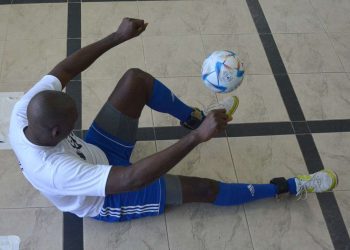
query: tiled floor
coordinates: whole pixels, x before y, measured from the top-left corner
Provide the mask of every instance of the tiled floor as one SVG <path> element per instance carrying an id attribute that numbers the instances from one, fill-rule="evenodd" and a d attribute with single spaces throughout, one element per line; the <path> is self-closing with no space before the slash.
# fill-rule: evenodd
<path id="1" fill-rule="evenodd" d="M 227 49 L 237 51 L 246 66 L 246 75 L 243 85 L 235 92 L 240 98 L 240 105 L 232 124 L 272 122 L 290 122 L 289 117 L 266 54 L 247 4 L 246 0 L 130 1 L 102 1 L 88 2 L 74 3 L 81 6 L 81 18 L 78 22 L 82 30 L 78 37 L 84 46 L 114 31 L 124 16 L 143 18 L 150 24 L 142 35 L 106 53 L 82 74 L 82 129 L 87 129 L 93 118 L 123 73 L 130 67 L 138 67 L 151 73 L 167 85 L 182 99 L 191 105 L 203 107 L 224 97 L 210 92 L 201 84 L 200 71 L 202 62 L 207 54 L 214 50 Z M 310 195 L 306 201 L 291 199 L 261 201 L 243 206 L 223 208 L 205 204 L 190 204 L 180 207 L 169 208 L 163 216 L 116 224 L 107 224 L 88 219 L 83 220 L 84 249 L 302 249 L 334 249 L 331 235 L 323 212 L 316 195 Z M 6 136 L 9 114 L 14 103 L 25 91 L 67 54 L 68 3 L 64 3 L 16 4 L 3 4 L 10 1 L 0 0 L 0 198 L 0 235 L 18 235 L 22 242 L 21 249 L 62 249 L 64 245 L 63 232 L 63 215 L 30 186 L 19 170 L 16 159 L 9 147 Z M 350 119 L 350 2 L 346 0 L 331 1 L 327 0 L 259 0 L 306 120 L 327 120 Z M 267 182 L 274 176 L 291 176 L 309 171 L 296 135 L 263 136 L 216 138 L 196 148 L 170 172 L 177 174 L 206 177 L 229 182 Z M 312 135 L 324 166 L 332 168 L 339 173 L 340 184 L 334 192 L 347 231 L 350 231 L 350 156 L 350 128 L 346 133 L 318 133 Z M 140 120 L 140 127 L 178 126 L 178 121 L 168 115 L 158 113 L 146 108 Z M 132 157 L 134 161 L 163 149 L 172 144 L 174 140 L 139 141 Z"/>

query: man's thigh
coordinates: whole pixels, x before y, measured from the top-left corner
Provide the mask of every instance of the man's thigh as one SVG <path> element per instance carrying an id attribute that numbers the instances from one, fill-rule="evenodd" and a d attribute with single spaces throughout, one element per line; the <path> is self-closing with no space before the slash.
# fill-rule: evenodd
<path id="1" fill-rule="evenodd" d="M 98 127 L 102 129 L 106 132 L 122 141 L 127 144 L 135 144 L 136 140 L 136 136 L 138 127 L 138 119 L 132 118 L 122 113 L 113 106 L 108 102 L 106 102 L 99 112 L 94 120 L 94 122 Z"/>
<path id="2" fill-rule="evenodd" d="M 144 217 L 155 216 L 162 214 L 164 212 L 165 204 L 165 186 L 163 177 L 159 178 L 145 187 L 135 191 L 116 194 L 106 196 L 104 204 L 99 214 L 94 218 L 98 220 L 109 222 L 115 222 L 126 221 Z"/>
<path id="3" fill-rule="evenodd" d="M 86 142 L 93 144 L 97 146 L 105 152 L 110 164 L 117 165 L 128 165 L 132 151 L 136 142 L 136 138 L 138 126 L 138 119 L 129 117 L 118 110 L 108 102 L 106 102 L 97 115 L 89 129 L 85 138 Z"/>

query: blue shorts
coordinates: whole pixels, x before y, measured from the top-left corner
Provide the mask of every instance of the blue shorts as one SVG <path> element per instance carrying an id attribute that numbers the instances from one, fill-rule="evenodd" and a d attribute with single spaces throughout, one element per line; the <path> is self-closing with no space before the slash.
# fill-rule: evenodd
<path id="1" fill-rule="evenodd" d="M 159 215 L 164 212 L 165 204 L 165 186 L 163 177 L 153 182 L 140 190 L 115 194 L 106 196 L 103 207 L 99 215 L 93 218 L 99 220 L 109 222 L 117 222 L 150 216 L 154 216 Z M 135 143 L 127 143 L 109 133 L 99 126 L 95 120 L 89 129 L 85 138 L 85 141 L 95 145 L 102 149 L 108 158 L 109 164 L 117 166 L 123 166 L 127 167 L 131 165 L 130 158 Z M 119 115 L 124 116 L 119 111 L 115 110 Z"/>

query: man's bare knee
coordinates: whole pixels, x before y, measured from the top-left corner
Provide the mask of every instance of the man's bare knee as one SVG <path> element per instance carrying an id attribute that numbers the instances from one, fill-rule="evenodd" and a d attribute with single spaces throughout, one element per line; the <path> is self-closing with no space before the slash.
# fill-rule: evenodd
<path id="1" fill-rule="evenodd" d="M 153 77 L 149 74 L 138 68 L 130 68 L 125 72 L 124 77 L 135 79 L 146 80 L 151 78 Z"/>
<path id="2" fill-rule="evenodd" d="M 133 91 L 131 92 L 141 92 L 147 96 L 147 97 L 151 94 L 153 85 L 154 78 L 149 74 L 140 69 L 136 68 L 129 68 L 125 73 L 121 80 L 119 81 L 117 85 L 117 89 L 123 88 L 127 88 L 128 89 Z"/>

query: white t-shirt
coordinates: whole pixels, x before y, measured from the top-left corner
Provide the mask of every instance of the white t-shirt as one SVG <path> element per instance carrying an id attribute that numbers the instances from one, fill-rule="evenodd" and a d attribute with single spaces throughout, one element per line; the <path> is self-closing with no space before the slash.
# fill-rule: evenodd
<path id="1" fill-rule="evenodd" d="M 23 129 L 28 125 L 27 114 L 27 107 L 32 97 L 39 92 L 46 90 L 53 90 L 62 91 L 62 86 L 59 80 L 55 77 L 50 75 L 46 75 L 27 92 L 16 104 L 12 112 L 9 131 L 9 137 L 10 143 L 19 161 L 23 173 L 30 183 L 52 202 L 56 207 L 62 211 L 67 211 L 75 214 L 80 217 L 98 215 L 104 203 L 105 189 L 108 175 L 111 167 L 106 156 L 102 150 L 95 146 L 85 142 L 72 133 L 65 139 L 55 146 L 39 146 L 32 143 L 26 138 Z"/>

